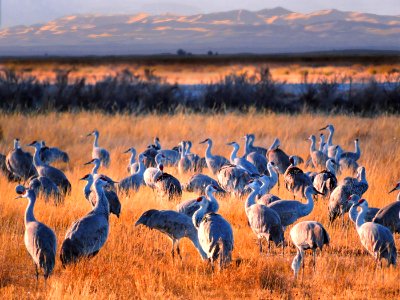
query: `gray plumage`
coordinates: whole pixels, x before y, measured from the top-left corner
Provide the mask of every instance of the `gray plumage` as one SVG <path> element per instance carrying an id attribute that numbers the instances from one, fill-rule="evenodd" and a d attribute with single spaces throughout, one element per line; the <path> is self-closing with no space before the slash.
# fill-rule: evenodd
<path id="1" fill-rule="evenodd" d="M 180 154 L 178 151 L 166 149 L 157 150 L 158 154 L 163 154 L 166 158 L 166 165 L 171 166 L 175 166 L 178 162 L 180 158 Z"/>
<path id="2" fill-rule="evenodd" d="M 205 158 L 207 166 L 211 173 L 215 175 L 219 171 L 222 166 L 229 163 L 229 162 L 225 157 L 217 155 L 212 155 L 211 152 L 212 146 L 213 144 L 211 139 L 207 137 L 207 139 L 201 142 L 200 143 L 200 144 L 207 143 L 208 145 L 205 154 Z"/>
<path id="3" fill-rule="evenodd" d="M 40 152 L 40 157 L 43 162 L 47 164 L 50 164 L 56 161 L 61 161 L 67 163 L 69 162 L 69 157 L 67 153 L 63 151 L 56 147 L 50 147 L 46 146 L 44 141 L 41 141 L 42 145 Z"/>
<path id="4" fill-rule="evenodd" d="M 340 158 L 344 158 L 353 160 L 354 161 L 358 161 L 361 155 L 361 152 L 359 144 L 359 140 L 357 139 L 356 138 L 354 142 L 355 144 L 355 151 L 353 152 L 343 152 L 340 157 Z"/>
<path id="5" fill-rule="evenodd" d="M 304 251 L 310 249 L 313 253 L 313 260 L 314 272 L 316 265 L 316 251 L 318 248 L 322 251 L 324 244 L 329 245 L 330 239 L 328 234 L 323 225 L 318 222 L 314 221 L 304 221 L 297 224 L 291 229 L 290 233 L 291 239 L 297 250 L 297 254 L 294 258 L 291 266 L 294 272 L 294 278 L 298 275 L 299 270 L 303 261 L 303 271 L 304 269 Z"/>
<path id="6" fill-rule="evenodd" d="M 195 166 L 189 158 L 186 153 L 187 146 L 187 142 L 186 141 L 182 141 L 180 144 L 181 146 L 181 150 L 180 157 L 178 163 L 178 170 L 181 175 L 189 171 L 191 171 L 193 170 Z"/>
<path id="7" fill-rule="evenodd" d="M 186 141 L 187 145 L 186 153 L 186 157 L 188 158 L 191 163 L 191 164 L 193 167 L 192 171 L 195 172 L 201 172 L 204 167 L 207 167 L 205 160 L 205 158 L 202 158 L 198 155 L 194 153 L 191 153 L 192 142 L 190 141 Z"/>
<path id="8" fill-rule="evenodd" d="M 20 179 L 7 169 L 7 167 L 6 156 L 0 153 L 0 173 L 1 173 L 6 177 L 9 182 L 18 182 Z"/>
<path id="9" fill-rule="evenodd" d="M 33 163 L 33 157 L 29 152 L 25 152 L 20 148 L 20 144 L 19 139 L 14 139 L 14 149 L 9 152 L 6 157 L 6 166 L 9 171 L 16 177 L 20 180 L 26 181 L 31 177 L 37 175 L 37 171 Z"/>
<path id="10" fill-rule="evenodd" d="M 334 166 L 335 162 L 331 159 L 328 159 L 326 163 L 326 169 L 316 174 L 313 180 L 313 185 L 316 189 L 318 191 L 323 194 L 323 199 L 329 199 L 330 196 L 332 192 L 336 187 L 338 183 L 337 181 L 336 174 Z"/>
<path id="11" fill-rule="evenodd" d="M 213 185 L 217 187 L 218 191 L 219 192 L 224 193 L 225 191 L 221 188 L 216 180 L 212 178 L 207 175 L 201 174 L 195 174 L 190 177 L 190 178 L 187 183 L 183 186 L 183 189 L 189 192 L 193 192 L 199 194 L 204 194 L 205 190 L 208 185 Z"/>
<path id="12" fill-rule="evenodd" d="M 35 152 L 33 160 L 34 164 L 39 176 L 48 178 L 57 185 L 62 195 L 70 194 L 71 190 L 71 185 L 64 173 L 60 170 L 54 167 L 48 165 L 42 162 L 39 155 L 41 147 L 41 143 L 34 141 L 29 146 L 35 147 Z"/>
<path id="13" fill-rule="evenodd" d="M 367 211 L 364 217 L 366 223 L 367 222 L 372 222 L 372 221 L 377 213 L 380 209 L 379 208 L 369 207 L 368 207 Z M 354 194 L 350 196 L 348 200 L 350 202 L 350 206 L 357 203 L 361 198 L 359 195 Z"/>
<path id="14" fill-rule="evenodd" d="M 353 171 L 354 172 L 356 172 L 359 166 L 357 162 L 351 158 L 349 157 L 342 157 L 342 150 L 338 145 L 337 147 L 335 159 L 335 160 L 337 163 L 338 167 L 337 167 L 340 172 L 346 169 L 349 169 Z"/>
<path id="15" fill-rule="evenodd" d="M 351 205 L 348 200 L 348 199 L 353 193 L 361 197 L 367 191 L 368 187 L 368 183 L 366 179 L 365 168 L 361 166 L 358 170 L 357 178 L 346 177 L 343 181 L 341 181 L 338 185 L 333 191 L 330 196 L 328 205 L 329 219 L 331 223 L 339 216 L 343 217 L 342 218 L 342 224 L 344 224 L 344 214 L 349 210 Z"/>
<path id="16" fill-rule="evenodd" d="M 108 237 L 109 231 L 109 204 L 103 189 L 107 182 L 105 178 L 100 175 L 96 175 L 94 179 L 94 191 L 98 200 L 96 206 L 87 215 L 73 223 L 67 232 L 61 248 L 60 258 L 64 266 L 68 264 L 75 263 L 82 258 L 89 258 L 94 256 L 98 253 L 105 243 Z"/>
<path id="17" fill-rule="evenodd" d="M 53 198 L 56 205 L 62 203 L 64 200 L 64 196 L 61 194 L 59 189 L 55 183 L 50 179 L 46 177 L 40 176 L 37 176 L 30 178 L 29 184 L 29 188 L 35 191 L 35 194 L 38 195 L 40 194 L 45 198 L 46 202 L 51 198 Z"/>
<path id="18" fill-rule="evenodd" d="M 159 171 L 160 171 L 155 179 L 154 187 L 161 198 L 171 200 L 176 199 L 180 199 L 182 196 L 182 188 L 180 183 L 179 180 L 170 174 L 166 173 L 163 172 L 163 165 L 159 165 Z"/>
<path id="19" fill-rule="evenodd" d="M 257 203 L 262 204 L 267 206 L 273 202 L 280 200 L 282 199 L 277 196 L 269 193 L 260 197 L 257 201 Z"/>
<path id="20" fill-rule="evenodd" d="M 200 201 L 203 199 L 195 198 L 197 199 L 193 199 L 187 200 L 179 204 L 178 204 L 176 209 L 177 211 L 186 215 L 190 217 L 192 217 L 195 212 L 200 208 L 199 199 Z M 206 189 L 205 193 L 207 197 L 205 197 L 207 201 L 209 201 L 207 208 L 206 213 L 208 213 L 212 212 L 217 213 L 219 208 L 219 205 L 216 199 L 213 194 L 214 193 L 218 191 L 217 186 L 212 185 L 208 185 Z M 200 196 L 203 197 L 205 196 Z"/>
<path id="21" fill-rule="evenodd" d="M 397 201 L 393 202 L 382 208 L 377 212 L 373 220 L 374 223 L 377 223 L 387 227 L 394 233 L 400 233 L 400 215 L 399 217 L 400 211 L 400 192 L 399 192 L 397 197 Z M 398 182 L 395 188 L 392 189 L 389 193 L 390 193 L 396 190 L 400 190 L 400 182 Z"/>
<path id="22" fill-rule="evenodd" d="M 238 196 L 242 196 L 245 192 L 245 187 L 251 178 L 247 171 L 234 165 L 228 164 L 222 167 L 218 172 L 217 176 L 219 185 L 227 192 L 233 195 Z"/>
<path id="23" fill-rule="evenodd" d="M 262 147 L 256 146 L 253 145 L 253 144 L 255 140 L 255 135 L 253 134 L 248 134 L 245 136 L 246 142 L 246 144 L 248 148 L 249 153 L 255 152 L 264 157 L 266 157 L 268 149 Z"/>
<path id="24" fill-rule="evenodd" d="M 314 135 L 312 135 L 308 138 L 311 142 L 310 149 L 310 156 L 314 167 L 318 169 L 322 169 L 325 168 L 326 162 L 329 159 L 327 155 L 322 151 L 317 150 L 316 147 L 316 139 Z"/>
<path id="25" fill-rule="evenodd" d="M 296 197 L 300 198 L 304 196 L 305 189 L 309 186 L 314 186 L 311 180 L 301 169 L 297 167 L 297 161 L 295 157 L 291 156 L 290 159 L 291 165 L 287 169 L 284 174 L 284 180 L 286 189 L 290 192 Z"/>
<path id="26" fill-rule="evenodd" d="M 114 190 L 106 189 L 107 185 L 106 185 L 103 190 L 109 204 L 110 213 L 114 214 L 115 215 L 119 218 L 121 211 L 121 204 L 119 198 L 117 194 Z M 92 190 L 92 186 L 94 181 L 93 175 L 92 174 L 88 174 L 79 180 L 83 180 L 87 181 L 87 183 L 84 188 L 84 193 L 85 199 L 89 201 L 89 202 L 93 208 L 96 206 L 97 202 L 97 194 Z M 108 182 L 106 183 L 111 184 L 114 182 L 110 182 L 105 175 L 103 178 Z"/>
<path id="27" fill-rule="evenodd" d="M 129 174 L 132 174 L 138 171 L 139 165 L 136 161 L 136 149 L 133 147 L 132 147 L 123 152 L 124 154 L 127 153 L 131 153 L 131 154 L 127 168 L 127 170 Z"/>
<path id="28" fill-rule="evenodd" d="M 314 207 L 313 195 L 318 194 L 318 193 L 312 186 L 308 186 L 305 190 L 305 197 L 308 201 L 304 204 L 298 201 L 292 200 L 279 200 L 271 203 L 267 206 L 273 209 L 277 212 L 280 217 L 282 226 L 286 227 L 292 224 L 302 217 L 309 215 L 312 211 Z"/>
<path id="29" fill-rule="evenodd" d="M 326 144 L 325 144 L 323 152 L 327 154 L 329 158 L 335 158 L 336 155 L 337 145 L 334 145 L 332 139 L 333 141 L 334 130 L 334 126 L 330 124 L 328 124 L 328 125 L 320 129 L 320 131 L 327 129 L 329 132 L 328 138 Z"/>
<path id="30" fill-rule="evenodd" d="M 392 265 L 396 266 L 397 256 L 397 250 L 394 241 L 393 235 L 388 228 L 380 224 L 369 222 L 365 222 L 365 216 L 368 209 L 368 202 L 364 199 L 360 199 L 357 203 L 353 204 L 350 210 L 350 219 L 354 222 L 362 244 L 367 251 L 375 258 L 376 262 L 381 262 L 382 257 L 386 259 L 389 267 L 392 263 Z M 361 206 L 361 211 L 357 213 L 357 207 Z"/>
<path id="31" fill-rule="evenodd" d="M 43 270 L 45 280 L 52 274 L 55 264 L 56 247 L 57 245 L 55 233 L 49 227 L 35 219 L 34 212 L 34 207 L 36 199 L 35 192 L 31 189 L 26 189 L 19 185 L 16 189 L 17 193 L 21 195 L 17 198 L 27 198 L 29 201 L 25 214 L 25 230 L 24 239 L 25 245 L 34 262 L 36 270 L 36 277 L 38 280 L 39 273 L 39 269 Z"/>
<path id="32" fill-rule="evenodd" d="M 280 139 L 276 138 L 273 143 L 268 150 L 267 154 L 267 158 L 269 162 L 273 162 L 278 169 L 278 170 L 280 174 L 284 174 L 287 169 L 290 165 L 289 157 L 283 150 L 279 149 L 280 145 Z"/>
<path id="33" fill-rule="evenodd" d="M 265 174 L 269 175 L 267 167 L 268 161 L 266 157 L 264 156 L 263 156 L 257 152 L 250 152 L 246 157 L 247 161 L 254 165 L 256 168 L 259 174 Z"/>
<path id="34" fill-rule="evenodd" d="M 205 253 L 201 247 L 198 239 L 197 230 L 194 226 L 191 218 L 184 214 L 175 211 L 169 210 L 158 210 L 152 209 L 143 213 L 141 217 L 136 221 L 135 226 L 137 226 L 141 224 L 152 229 L 157 230 L 167 235 L 171 239 L 172 243 L 172 256 L 174 259 L 175 249 L 176 245 L 176 250 L 180 258 L 182 258 L 180 253 L 179 242 L 181 239 L 185 237 L 191 240 L 191 241 L 203 259 L 206 259 L 207 257 Z"/>
<path id="35" fill-rule="evenodd" d="M 141 153 L 139 156 L 139 168 L 136 172 L 125 178 L 120 181 L 118 185 L 118 190 L 123 192 L 127 194 L 130 191 L 137 191 L 143 184 L 144 186 L 144 179 L 143 175 L 145 171 L 144 158 L 144 157 Z"/>
<path id="36" fill-rule="evenodd" d="M 230 157 L 230 163 L 235 165 L 238 167 L 242 168 L 247 171 L 250 175 L 256 176 L 260 176 L 259 175 L 257 168 L 245 158 L 243 158 L 237 157 L 237 152 L 238 154 L 239 147 L 238 143 L 234 142 L 233 142 L 226 144 L 233 146 L 233 150 Z"/>
<path id="37" fill-rule="evenodd" d="M 247 199 L 245 203 L 245 212 L 248 219 L 249 224 L 253 232 L 257 237 L 259 244 L 260 254 L 262 251 L 262 240 L 265 239 L 268 243 L 268 248 L 270 251 L 270 242 L 273 241 L 277 247 L 281 243 L 283 248 L 284 244 L 284 233 L 279 215 L 276 211 L 262 204 L 256 202 L 256 197 L 259 191 L 259 185 L 258 181 L 253 181 L 248 185 L 252 190 Z"/>
<path id="38" fill-rule="evenodd" d="M 215 213 L 205 213 L 209 202 L 203 197 L 200 202 L 200 207 L 194 214 L 192 218 L 193 223 L 198 231 L 198 238 L 201 246 L 207 257 L 213 266 L 215 261 L 219 260 L 219 265 L 220 269 L 224 268 L 231 262 L 234 243 L 233 233 L 231 225 L 220 215 Z"/>
<path id="39" fill-rule="evenodd" d="M 146 185 L 151 188 L 154 189 L 155 187 L 155 181 L 161 171 L 159 170 L 159 166 L 165 162 L 166 158 L 163 154 L 157 154 L 155 157 L 156 167 L 147 167 L 143 174 L 143 178 Z M 145 158 L 144 161 L 145 163 Z"/>
<path id="40" fill-rule="evenodd" d="M 95 158 L 99 159 L 102 165 L 108 168 L 110 164 L 110 155 L 108 151 L 106 149 L 99 147 L 98 143 L 99 133 L 97 130 L 94 130 L 94 131 L 87 135 L 88 136 L 94 135 L 93 136 L 95 137 L 94 140 L 92 152 L 92 159 L 96 159 Z"/>

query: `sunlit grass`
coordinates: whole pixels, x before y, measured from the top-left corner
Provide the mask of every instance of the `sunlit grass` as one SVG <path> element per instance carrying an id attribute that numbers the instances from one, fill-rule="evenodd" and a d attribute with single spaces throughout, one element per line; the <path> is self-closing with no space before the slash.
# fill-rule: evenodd
<path id="1" fill-rule="evenodd" d="M 147 208 L 174 209 L 176 202 L 161 202 L 151 190 L 143 187 L 138 193 L 122 198 L 122 213 L 120 219 L 111 216 L 109 237 L 104 247 L 94 259 L 63 269 L 57 256 L 56 268 L 45 289 L 42 279 L 37 288 L 33 264 L 23 244 L 23 215 L 27 203 L 25 199 L 15 200 L 15 185 L 0 176 L 0 294 L 2 298 L 66 299 L 91 298 L 97 299 L 168 298 L 262 298 L 319 298 L 323 299 L 342 298 L 381 298 L 392 299 L 400 297 L 400 268 L 375 269 L 374 259 L 364 252 L 352 223 L 344 229 L 339 226 L 328 227 L 327 204 L 321 200 L 317 202 L 312 213 L 301 220 L 317 220 L 326 226 L 331 238 L 331 245 L 318 255 L 316 273 L 312 271 L 311 257 L 307 255 L 304 281 L 293 282 L 290 266 L 295 250 L 291 246 L 282 257 L 281 250 L 273 248 L 274 255 L 259 254 L 255 237 L 247 225 L 243 199 L 219 198 L 220 212 L 233 226 L 235 245 L 233 256 L 235 263 L 225 271 L 213 274 L 203 262 L 190 241 L 181 240 L 183 261 L 172 261 L 170 253 L 171 244 L 166 236 L 143 227 L 134 228 L 134 222 Z M 318 128 L 330 123 L 335 125 L 334 143 L 340 143 L 345 149 L 353 150 L 353 140 L 358 137 L 362 151 L 360 164 L 365 166 L 370 187 L 365 196 L 371 206 L 381 207 L 395 200 L 395 195 L 386 193 L 400 179 L 399 164 L 400 132 L 399 117 L 383 116 L 376 118 L 312 115 L 263 115 L 259 114 L 193 115 L 156 116 L 104 115 L 95 113 L 28 115 L 1 115 L 0 123 L 5 138 L 0 141 L 0 153 L 8 152 L 15 137 L 19 137 L 24 145 L 36 139 L 45 139 L 48 145 L 56 145 L 68 152 L 71 160 L 70 166 L 63 166 L 73 188 L 64 205 L 57 207 L 38 199 L 35 210 L 36 217 L 54 229 L 60 246 L 66 231 L 73 221 L 87 213 L 91 207 L 82 194 L 84 183 L 78 180 L 92 169 L 82 164 L 90 160 L 92 139 L 85 135 L 96 127 L 100 132 L 100 145 L 111 151 L 111 168 L 100 171 L 116 180 L 127 176 L 126 167 L 129 155 L 121 153 L 132 145 L 141 151 L 158 135 L 164 148 L 170 148 L 183 139 L 193 140 L 193 152 L 204 155 L 205 146 L 197 143 L 208 137 L 214 140 L 213 153 L 229 156 L 231 148 L 224 143 L 235 140 L 243 145 L 242 135 L 252 132 L 257 136 L 255 144 L 268 147 L 276 136 L 281 139 L 282 148 L 288 153 L 307 157 L 309 142 L 304 140 L 311 134 L 318 134 Z M 290 200 L 290 194 L 286 190 L 275 187 L 273 193 Z M 166 169 L 185 183 L 189 176 L 179 176 L 175 168 Z M 196 194 L 184 192 L 183 199 L 193 198 Z M 284 236 L 289 239 L 289 227 Z M 398 235 L 395 243 L 400 247 Z"/>

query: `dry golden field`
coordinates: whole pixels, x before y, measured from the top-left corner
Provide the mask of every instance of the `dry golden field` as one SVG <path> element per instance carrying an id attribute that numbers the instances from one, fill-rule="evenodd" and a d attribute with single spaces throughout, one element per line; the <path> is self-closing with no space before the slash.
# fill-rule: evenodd
<path id="1" fill-rule="evenodd" d="M 220 212 L 232 225 L 235 239 L 233 258 L 237 262 L 221 272 L 212 273 L 188 240 L 181 240 L 183 261 L 172 261 L 170 253 L 171 243 L 164 234 L 141 227 L 134 228 L 134 222 L 146 209 L 174 209 L 176 203 L 161 202 L 146 186 L 135 194 L 121 198 L 122 213 L 119 219 L 112 215 L 110 219 L 110 235 L 104 247 L 94 259 L 63 269 L 57 256 L 56 267 L 45 288 L 42 277 L 37 288 L 33 263 L 25 248 L 23 240 L 24 226 L 23 217 L 27 199 L 15 199 L 15 184 L 0 176 L 0 299 L 7 299 L 176 299 L 225 299 L 240 298 L 263 299 L 273 298 L 298 299 L 364 299 L 371 298 L 391 299 L 400 298 L 400 267 L 376 269 L 373 258 L 363 250 L 353 224 L 343 228 L 338 224 L 328 228 L 327 203 L 318 200 L 313 212 L 301 220 L 317 220 L 326 226 L 331 238 L 331 245 L 317 254 L 317 270 L 313 273 L 310 255 L 306 255 L 305 281 L 294 281 L 290 265 L 296 250 L 290 246 L 283 257 L 280 249 L 273 248 L 273 255 L 259 254 L 255 236 L 247 224 L 243 199 L 219 198 Z M 53 114 L 32 116 L 18 115 L 0 115 L 0 124 L 5 137 L 0 142 L 0 152 L 7 153 L 12 146 L 12 140 L 18 136 L 24 145 L 36 139 L 45 139 L 48 145 L 55 145 L 69 152 L 71 162 L 64 170 L 72 185 L 72 192 L 63 205 L 57 207 L 38 198 L 35 210 L 36 218 L 55 230 L 59 247 L 67 229 L 74 220 L 84 215 L 91 209 L 83 194 L 84 183 L 78 180 L 92 169 L 82 164 L 91 158 L 92 139 L 84 136 L 95 128 L 100 130 L 100 145 L 111 151 L 111 167 L 100 171 L 116 180 L 125 177 L 128 155 L 121 153 L 132 145 L 141 151 L 156 136 L 160 137 L 162 146 L 169 149 L 183 139 L 191 139 L 194 143 L 193 152 L 204 155 L 205 146 L 196 143 L 207 137 L 213 138 L 215 146 L 212 152 L 228 156 L 232 148 L 224 143 L 235 140 L 242 143 L 241 136 L 251 132 L 256 134 L 256 145 L 269 146 L 276 136 L 281 139 L 283 149 L 288 153 L 306 157 L 310 144 L 304 140 L 311 134 L 317 134 L 319 128 L 329 123 L 335 124 L 334 143 L 339 143 L 346 149 L 353 149 L 353 139 L 359 138 L 362 151 L 360 163 L 366 167 L 369 189 L 364 196 L 371 206 L 381 207 L 395 200 L 396 195 L 387 193 L 400 178 L 400 117 L 383 116 L 372 119 L 346 116 L 253 114 L 202 115 L 148 116 L 137 117 L 129 115 L 112 116 L 95 113 Z M 278 191 L 276 186 L 272 192 L 288 200 L 291 196 L 283 187 Z M 175 169 L 167 168 L 167 172 L 174 174 L 183 182 L 190 176 L 180 177 Z M 183 199 L 194 198 L 194 194 L 184 192 Z M 400 237 L 396 235 L 396 245 L 400 249 Z M 289 239 L 289 227 L 284 236 Z"/>

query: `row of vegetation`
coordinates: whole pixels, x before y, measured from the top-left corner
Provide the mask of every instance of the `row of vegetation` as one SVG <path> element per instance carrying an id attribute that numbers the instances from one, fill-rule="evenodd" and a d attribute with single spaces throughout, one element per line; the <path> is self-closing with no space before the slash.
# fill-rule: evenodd
<path id="1" fill-rule="evenodd" d="M 148 70 L 141 76 L 126 70 L 113 77 L 108 77 L 93 84 L 88 84 L 84 78 L 72 82 L 68 80 L 69 71 L 57 70 L 55 83 L 43 82 L 31 76 L 25 76 L 10 69 L 2 69 L 0 73 L 0 109 L 5 112 L 17 112 L 30 113 L 37 112 L 95 110 L 110 113 L 124 112 L 131 113 L 173 113 L 178 111 L 193 112 L 217 112 L 234 111 L 245 112 L 250 110 L 296 113 L 304 112 L 343 113 L 370 115 L 386 113 L 396 114 L 400 112 L 400 76 L 398 72 L 388 74 L 384 81 L 379 82 L 371 78 L 368 82 L 361 84 L 353 84 L 351 78 L 346 78 L 309 82 L 305 73 L 303 82 L 296 92 L 291 92 L 283 82 L 278 82 L 273 79 L 268 69 L 261 69 L 258 74 L 251 76 L 246 73 L 226 76 L 220 83 L 206 85 L 194 90 L 188 87 L 167 83 L 155 75 L 153 71 Z"/>

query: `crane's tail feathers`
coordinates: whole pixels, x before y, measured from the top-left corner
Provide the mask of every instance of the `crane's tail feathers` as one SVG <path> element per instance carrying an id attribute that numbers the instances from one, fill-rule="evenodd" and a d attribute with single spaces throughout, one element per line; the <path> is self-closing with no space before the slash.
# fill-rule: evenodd
<path id="1" fill-rule="evenodd" d="M 76 262 L 79 256 L 79 252 L 69 238 L 65 239 L 62 245 L 60 253 L 60 259 L 62 263 L 63 267 L 64 267 L 69 264 L 72 263 Z"/>
<path id="2" fill-rule="evenodd" d="M 330 238 L 328 233 L 325 229 L 325 228 L 322 227 L 323 238 L 324 240 L 322 245 L 327 244 L 325 245 L 329 245 L 330 242 Z M 322 247 L 321 245 L 321 249 L 322 251 Z"/>
<path id="3" fill-rule="evenodd" d="M 221 237 L 220 237 L 217 243 L 218 244 L 219 252 L 218 254 L 219 258 L 219 262 L 220 270 L 228 266 L 232 259 L 231 254 L 231 252 L 225 244 Z"/>

